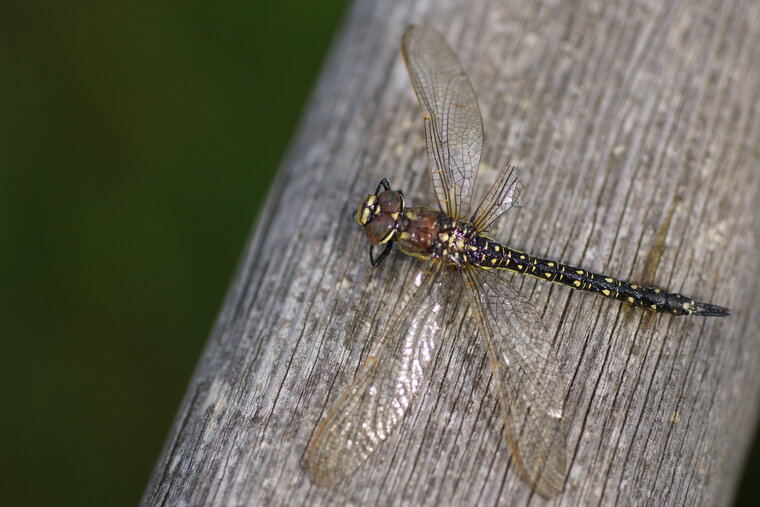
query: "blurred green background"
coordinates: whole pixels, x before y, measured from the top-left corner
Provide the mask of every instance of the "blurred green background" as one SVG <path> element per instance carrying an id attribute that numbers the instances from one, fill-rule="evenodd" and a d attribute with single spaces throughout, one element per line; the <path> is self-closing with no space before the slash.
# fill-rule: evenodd
<path id="1" fill-rule="evenodd" d="M 4 409 L 0 503 L 7 505 L 133 505 L 138 502 L 220 305 L 251 226 L 276 171 L 346 7 L 346 0 L 273 2 L 238 1 L 74 2 L 3 2 L 0 13 L 0 323 Z"/>
<path id="2" fill-rule="evenodd" d="M 271 2 L 233 1 L 220 4 L 196 1 L 72 2 L 3 2 L 0 13 L 0 329 L 4 399 L 1 493 L 5 505 L 134 505 L 139 500 L 218 309 L 252 223 L 271 182 L 347 4 L 347 0 Z M 758 494 L 747 483 L 740 502 L 751 502 Z"/>

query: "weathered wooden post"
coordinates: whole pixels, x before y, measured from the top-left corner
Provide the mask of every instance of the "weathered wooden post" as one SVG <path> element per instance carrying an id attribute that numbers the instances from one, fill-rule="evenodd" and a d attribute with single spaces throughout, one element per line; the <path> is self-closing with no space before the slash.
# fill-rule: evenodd
<path id="1" fill-rule="evenodd" d="M 331 489 L 312 486 L 300 464 L 316 424 L 364 360 L 414 261 L 395 254 L 378 270 L 369 267 L 364 236 L 352 217 L 360 201 L 385 176 L 415 204 L 434 204 L 426 163 L 422 122 L 399 50 L 401 34 L 408 23 L 426 24 L 441 31 L 458 54 L 478 94 L 487 132 L 481 179 L 488 180 L 508 159 L 516 164 L 524 184 L 525 207 L 512 213 L 492 234 L 515 247 L 644 283 L 655 284 L 732 308 L 732 317 L 721 319 L 682 318 L 651 314 L 607 300 L 513 275 L 555 334 L 568 385 L 568 477 L 559 504 L 580 505 L 595 503 L 728 504 L 755 424 L 760 383 L 760 320 L 753 316 L 758 299 L 760 214 L 760 3 L 721 0 L 654 2 L 393 1 L 358 0 L 345 22 L 294 142 L 271 192 L 143 498 L 143 504 L 329 505 L 334 504 L 485 504 L 541 501 L 515 474 L 501 431 L 485 355 L 466 320 L 455 321 L 446 331 L 432 381 L 422 389 L 397 432 L 351 477 Z"/>

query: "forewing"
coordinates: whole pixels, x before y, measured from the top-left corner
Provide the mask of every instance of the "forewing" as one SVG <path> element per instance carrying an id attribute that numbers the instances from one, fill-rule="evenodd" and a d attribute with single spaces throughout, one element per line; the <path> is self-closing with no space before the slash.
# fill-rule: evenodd
<path id="1" fill-rule="evenodd" d="M 522 190 L 522 185 L 517 176 L 514 166 L 507 164 L 501 172 L 498 178 L 491 187 L 471 218 L 472 223 L 478 233 L 487 229 L 499 216 L 513 207 L 518 207 L 522 205 L 518 198 Z"/>
<path id="2" fill-rule="evenodd" d="M 474 91 L 456 56 L 439 33 L 433 30 L 410 25 L 403 34 L 402 47 L 405 62 L 425 120 L 426 141 L 430 170 L 440 209 L 455 218 L 464 218 L 468 212 L 483 145 L 483 123 Z"/>
<path id="3" fill-rule="evenodd" d="M 444 276 L 438 263 L 430 261 L 418 272 L 403 298 L 396 307 L 388 324 L 379 336 L 379 341 L 354 379 L 318 426 L 306 451 L 305 460 L 311 480 L 320 487 L 332 485 L 353 471 L 384 441 L 402 418 L 413 396 L 427 376 L 437 347 L 444 314 L 445 290 L 455 277 Z"/>
<path id="4" fill-rule="evenodd" d="M 523 294 L 496 272 L 471 268 L 461 271 L 471 290 L 467 291 L 482 333 L 482 338 L 490 360 L 506 434 L 513 455 L 513 459 L 524 481 L 543 497 L 552 498 L 563 491 L 566 469 L 565 453 L 566 427 L 563 417 L 564 389 L 557 359 L 553 353 L 551 338 L 536 310 Z"/>

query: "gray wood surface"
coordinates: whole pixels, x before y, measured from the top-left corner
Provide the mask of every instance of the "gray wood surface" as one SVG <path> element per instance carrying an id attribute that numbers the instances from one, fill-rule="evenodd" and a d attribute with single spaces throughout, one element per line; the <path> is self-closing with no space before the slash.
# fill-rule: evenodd
<path id="1" fill-rule="evenodd" d="M 351 478 L 331 489 L 315 488 L 299 464 L 314 428 L 360 366 L 415 260 L 394 253 L 378 270 L 369 267 L 364 236 L 353 217 L 356 207 L 384 175 L 415 204 L 434 203 L 423 147 L 423 124 L 398 48 L 406 24 L 422 23 L 440 30 L 459 55 L 479 97 L 485 123 L 486 145 L 477 196 L 507 159 L 516 163 L 524 184 L 524 208 L 510 212 L 492 233 L 513 247 L 619 277 L 653 284 L 732 309 L 734 315 L 725 319 L 656 315 L 562 287 L 511 274 L 542 314 L 556 338 L 568 384 L 569 472 L 560 504 L 729 504 L 754 427 L 760 393 L 758 295 L 760 226 L 760 3 L 735 1 L 399 1 L 359 0 L 350 11 L 254 232 L 145 493 L 143 504 L 355 505 L 545 503 L 520 481 L 503 440 L 487 362 L 470 320 L 455 320 L 447 331 L 431 381 L 424 387 L 398 431 Z"/>

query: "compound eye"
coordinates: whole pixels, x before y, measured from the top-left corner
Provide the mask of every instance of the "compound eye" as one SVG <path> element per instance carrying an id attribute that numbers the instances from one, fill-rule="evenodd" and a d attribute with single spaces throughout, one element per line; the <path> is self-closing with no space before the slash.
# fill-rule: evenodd
<path id="1" fill-rule="evenodd" d="M 372 244 L 376 245 L 384 243 L 391 239 L 395 230 L 395 220 L 389 215 L 383 214 L 376 217 L 364 226 L 365 233 L 368 239 Z"/>
<path id="2" fill-rule="evenodd" d="M 400 213 L 404 207 L 404 203 L 403 196 L 398 192 L 389 190 L 378 194 L 377 199 L 379 205 L 380 205 L 382 212 L 390 214 Z"/>

